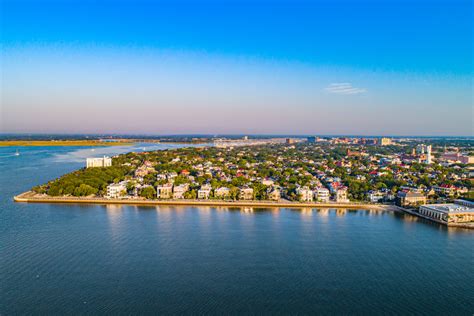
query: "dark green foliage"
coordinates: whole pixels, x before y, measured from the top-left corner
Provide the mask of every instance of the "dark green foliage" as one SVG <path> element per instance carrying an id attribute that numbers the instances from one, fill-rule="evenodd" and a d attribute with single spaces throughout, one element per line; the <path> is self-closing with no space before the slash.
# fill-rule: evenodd
<path id="1" fill-rule="evenodd" d="M 73 194 L 75 196 L 87 196 L 96 194 L 98 191 L 99 190 L 89 185 L 82 183 L 84 184 L 80 184 L 80 186 L 75 188 Z"/>
<path id="2" fill-rule="evenodd" d="M 48 195 L 55 196 L 67 195 L 80 196 L 85 196 L 93 194 L 103 195 L 106 189 L 107 185 L 115 181 L 121 181 L 130 171 L 128 167 L 112 166 L 113 167 L 101 168 L 92 168 L 82 169 L 65 175 L 58 179 L 51 181 L 46 185 L 41 187 Z"/>
<path id="3" fill-rule="evenodd" d="M 149 186 L 150 187 L 146 187 L 141 190 L 139 195 L 147 199 L 152 199 L 156 197 L 156 191 L 153 187 Z"/>

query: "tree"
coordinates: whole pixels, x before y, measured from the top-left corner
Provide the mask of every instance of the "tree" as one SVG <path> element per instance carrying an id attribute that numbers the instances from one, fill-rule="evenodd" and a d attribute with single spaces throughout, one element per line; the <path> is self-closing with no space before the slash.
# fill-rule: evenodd
<path id="1" fill-rule="evenodd" d="M 236 200 L 239 195 L 240 191 L 239 188 L 233 186 L 231 187 L 230 188 L 230 197 L 234 200 Z"/>
<path id="2" fill-rule="evenodd" d="M 73 194 L 75 196 L 87 196 L 95 194 L 98 192 L 98 189 L 90 186 L 86 184 L 80 184 L 80 186 L 75 188 Z"/>
<path id="3" fill-rule="evenodd" d="M 184 198 L 187 199 L 195 199 L 197 198 L 197 194 L 196 190 L 191 190 L 184 193 Z"/>
<path id="4" fill-rule="evenodd" d="M 152 199 L 157 196 L 155 195 L 157 194 L 155 188 L 151 186 L 147 186 L 149 187 L 146 187 L 141 190 L 139 195 L 147 199 Z"/>

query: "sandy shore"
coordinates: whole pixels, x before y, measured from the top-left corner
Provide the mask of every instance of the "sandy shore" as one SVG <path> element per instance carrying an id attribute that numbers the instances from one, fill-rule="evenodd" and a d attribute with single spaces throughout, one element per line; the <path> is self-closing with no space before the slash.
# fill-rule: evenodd
<path id="1" fill-rule="evenodd" d="M 376 204 L 358 203 L 353 202 L 347 203 L 307 203 L 283 201 L 232 201 L 210 200 L 153 200 L 131 199 L 116 199 L 96 198 L 58 197 L 51 197 L 43 195 L 40 196 L 31 191 L 27 191 L 14 197 L 14 202 L 35 203 L 58 203 L 81 204 L 112 204 L 135 205 L 152 205 L 181 206 L 214 206 L 237 207 L 271 207 L 294 208 L 335 208 L 366 209 L 389 210 L 394 210 L 393 206 L 389 205 Z"/>

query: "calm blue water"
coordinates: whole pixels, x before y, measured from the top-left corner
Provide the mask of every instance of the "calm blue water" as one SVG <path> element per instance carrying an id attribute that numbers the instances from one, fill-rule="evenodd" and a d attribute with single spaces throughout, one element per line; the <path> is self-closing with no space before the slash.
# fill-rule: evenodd
<path id="1" fill-rule="evenodd" d="M 11 197 L 35 185 L 82 166 L 84 157 L 128 150 L 124 148 L 91 149 L 42 147 L 38 148 L 20 148 L 21 156 L 14 157 L 15 148 L 0 148 L 0 314 L 81 313 L 253 313 L 360 313 L 449 314 L 472 315 L 474 310 L 474 231 L 450 229 L 409 216 L 393 213 L 358 211 L 269 209 L 246 212 L 238 209 L 153 207 L 81 206 L 13 203 Z"/>

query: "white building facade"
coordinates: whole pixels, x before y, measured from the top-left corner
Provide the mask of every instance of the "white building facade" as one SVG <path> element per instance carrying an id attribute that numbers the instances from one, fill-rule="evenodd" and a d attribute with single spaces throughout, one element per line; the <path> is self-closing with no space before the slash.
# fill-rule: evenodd
<path id="1" fill-rule="evenodd" d="M 203 185 L 198 191 L 198 199 L 209 199 L 212 187 L 209 185 Z"/>
<path id="2" fill-rule="evenodd" d="M 311 190 L 307 187 L 303 187 L 301 188 L 297 188 L 296 192 L 298 196 L 299 201 L 304 202 L 312 202 L 313 200 L 313 191 Z"/>
<path id="3" fill-rule="evenodd" d="M 314 199 L 315 197 L 316 201 L 323 202 L 328 202 L 330 198 L 330 193 L 328 189 L 326 188 L 324 188 L 320 187 L 322 188 L 317 188 L 314 192 Z"/>
<path id="4" fill-rule="evenodd" d="M 86 161 L 86 166 L 87 168 L 100 167 L 108 167 L 112 166 L 112 158 L 105 156 L 101 158 L 87 158 Z"/>
<path id="5" fill-rule="evenodd" d="M 107 186 L 107 190 L 106 197 L 109 198 L 118 198 L 126 195 L 127 186 L 126 188 L 127 182 L 125 181 L 121 181 L 123 182 L 115 183 L 111 184 Z"/>

